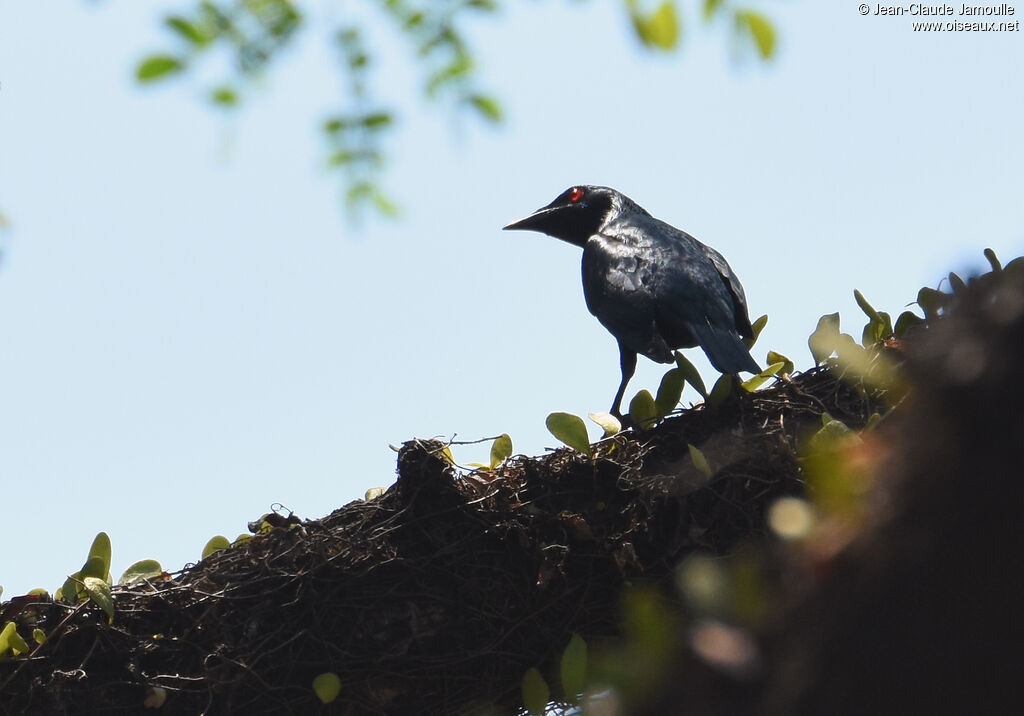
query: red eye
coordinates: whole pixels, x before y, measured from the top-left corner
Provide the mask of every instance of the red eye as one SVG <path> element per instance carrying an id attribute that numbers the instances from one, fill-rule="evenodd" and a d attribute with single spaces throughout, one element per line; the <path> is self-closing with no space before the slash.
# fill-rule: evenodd
<path id="1" fill-rule="evenodd" d="M 569 200 L 574 203 L 579 201 L 583 196 L 584 193 L 582 189 L 578 187 L 573 187 L 569 193 Z"/>

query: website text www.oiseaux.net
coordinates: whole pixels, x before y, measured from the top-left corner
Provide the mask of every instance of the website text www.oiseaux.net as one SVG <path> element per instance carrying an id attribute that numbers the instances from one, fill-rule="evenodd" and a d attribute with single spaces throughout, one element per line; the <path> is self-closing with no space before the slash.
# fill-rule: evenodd
<path id="1" fill-rule="evenodd" d="M 920 19 L 910 23 L 914 32 L 1020 32 L 1020 19 L 1010 19 L 1017 14 L 1015 8 L 1006 2 L 996 5 L 974 5 L 963 3 L 959 5 L 914 3 L 906 5 L 890 5 L 861 3 L 858 8 L 861 15 L 890 16 L 907 16 Z"/>

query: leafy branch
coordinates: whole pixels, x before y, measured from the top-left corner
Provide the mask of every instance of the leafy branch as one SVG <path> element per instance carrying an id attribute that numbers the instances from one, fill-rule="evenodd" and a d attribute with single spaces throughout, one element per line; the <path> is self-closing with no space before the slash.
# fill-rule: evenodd
<path id="1" fill-rule="evenodd" d="M 147 55 L 136 67 L 136 78 L 140 84 L 154 84 L 196 73 L 199 66 L 216 56 L 227 60 L 228 71 L 222 80 L 203 90 L 210 104 L 224 111 L 235 111 L 283 53 L 294 45 L 311 21 L 300 4 L 287 0 L 202 0 L 189 11 L 166 15 L 162 21 L 175 47 Z M 329 168 L 340 175 L 346 211 L 353 216 L 367 206 L 384 215 L 396 216 L 399 208 L 380 187 L 379 177 L 385 165 L 387 132 L 395 125 L 398 117 L 375 96 L 370 75 L 376 56 L 365 40 L 365 20 L 348 18 L 330 22 L 325 35 L 336 52 L 342 77 L 338 109 L 321 120 Z M 410 48 L 410 62 L 419 65 L 425 101 L 442 104 L 451 112 L 467 111 L 489 124 L 500 124 L 505 114 L 501 102 L 478 82 L 474 53 L 460 25 L 464 17 L 497 14 L 500 0 L 363 0 Z M 675 0 L 665 0 L 651 9 L 644 0 L 623 0 L 637 38 L 645 47 L 667 52 L 679 47 L 683 25 Z M 741 43 L 752 43 L 761 59 L 771 58 L 775 48 L 775 31 L 769 20 L 754 10 L 734 7 L 728 0 L 703 0 L 702 17 L 707 24 L 727 17 Z"/>

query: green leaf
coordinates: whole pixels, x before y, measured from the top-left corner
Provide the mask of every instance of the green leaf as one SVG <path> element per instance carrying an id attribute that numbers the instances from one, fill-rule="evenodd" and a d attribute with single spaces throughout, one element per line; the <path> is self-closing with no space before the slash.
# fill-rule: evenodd
<path id="1" fill-rule="evenodd" d="M 521 686 L 523 705 L 532 716 L 543 716 L 550 698 L 550 690 L 544 678 L 536 668 L 528 669 L 522 679 Z"/>
<path id="2" fill-rule="evenodd" d="M 69 603 L 75 603 L 78 598 L 78 594 L 81 588 L 80 581 L 81 571 L 77 571 L 68 577 L 56 594 L 55 599 Z"/>
<path id="3" fill-rule="evenodd" d="M 150 82 L 181 71 L 184 67 L 182 61 L 175 57 L 168 55 L 153 55 L 143 60 L 138 66 L 136 70 L 136 77 L 139 82 L 144 83 Z"/>
<path id="4" fill-rule="evenodd" d="M 708 477 L 711 477 L 713 473 L 711 468 L 704 454 L 695 446 L 688 443 L 688 448 L 691 459 L 695 467 L 703 474 Z"/>
<path id="5" fill-rule="evenodd" d="M 93 541 L 89 551 L 89 559 L 95 557 L 102 561 L 102 572 L 93 576 L 105 577 L 109 571 L 112 555 L 111 541 L 107 533 L 101 531 L 96 536 Z M 84 568 L 82 574 L 86 574 Z"/>
<path id="6" fill-rule="evenodd" d="M 495 439 L 492 445 L 490 453 L 490 467 L 496 468 L 513 454 L 513 444 L 509 434 L 502 434 Z"/>
<path id="7" fill-rule="evenodd" d="M 581 418 L 575 415 L 563 412 L 552 412 L 546 419 L 546 426 L 553 436 L 569 447 L 587 455 L 592 455 L 592 450 L 585 424 Z"/>
<path id="8" fill-rule="evenodd" d="M 761 59 L 769 59 L 773 54 L 776 43 L 776 36 L 774 28 L 771 23 L 763 14 L 750 10 L 738 10 L 735 15 L 737 27 L 740 31 L 747 30 L 755 44 Z"/>
<path id="9" fill-rule="evenodd" d="M 597 424 L 604 430 L 604 438 L 610 437 L 622 431 L 622 426 L 620 420 L 609 412 L 598 412 L 596 413 L 588 413 L 588 417 Z"/>
<path id="10" fill-rule="evenodd" d="M 876 317 L 870 319 L 863 329 L 862 336 L 862 345 L 866 348 L 876 345 L 893 334 L 891 318 L 888 313 L 883 312 L 876 313 Z"/>
<path id="11" fill-rule="evenodd" d="M 202 558 L 204 559 L 218 551 L 226 548 L 230 546 L 229 540 L 225 537 L 221 535 L 217 535 L 210 539 L 205 546 L 202 552 Z"/>
<path id="12" fill-rule="evenodd" d="M 163 572 L 161 565 L 158 561 L 150 559 L 144 559 L 136 562 L 126 569 L 118 581 L 118 585 L 127 585 L 143 579 L 151 579 L 159 577 Z"/>
<path id="13" fill-rule="evenodd" d="M 707 399 L 708 395 L 705 385 L 699 373 L 693 364 L 679 351 L 675 351 L 674 356 L 677 366 L 681 371 L 686 382 L 693 386 L 703 398 Z"/>
<path id="14" fill-rule="evenodd" d="M 752 337 L 750 338 L 744 339 L 744 343 L 748 350 L 749 351 L 756 342 L 760 334 L 768 322 L 768 315 L 763 315 L 752 323 Z"/>
<path id="15" fill-rule="evenodd" d="M 777 362 L 772 364 L 756 375 L 740 384 L 743 389 L 748 392 L 752 392 L 756 390 L 775 375 L 779 373 L 785 366 L 785 362 Z"/>
<path id="16" fill-rule="evenodd" d="M 808 344 L 816 365 L 820 364 L 831 355 L 834 350 L 835 342 L 839 334 L 840 318 L 838 312 L 822 316 L 819 320 L 815 330 L 808 339 Z"/>
<path id="17" fill-rule="evenodd" d="M 879 320 L 879 316 L 878 313 L 863 296 L 860 291 L 855 289 L 853 294 L 858 305 L 865 314 L 872 320 Z"/>
<path id="18" fill-rule="evenodd" d="M 577 703 L 584 689 L 587 665 L 587 645 L 585 641 L 579 634 L 573 633 L 568 644 L 563 652 L 560 662 L 560 676 L 563 695 L 565 699 L 571 703 Z"/>
<path id="19" fill-rule="evenodd" d="M 328 159 L 328 164 L 331 168 L 357 162 L 362 162 L 378 166 L 381 162 L 381 156 L 379 152 L 369 149 L 350 150 L 346 149 L 333 152 Z M 370 182 L 360 182 L 350 187 L 346 199 L 351 204 L 363 200 L 372 199 L 376 189 Z"/>
<path id="20" fill-rule="evenodd" d="M 666 416 L 679 404 L 685 383 L 683 371 L 678 368 L 673 368 L 666 372 L 661 381 L 655 400 L 655 411 L 658 418 Z"/>
<path id="21" fill-rule="evenodd" d="M 32 633 L 33 639 L 36 643 L 41 645 L 45 643 L 47 639 L 45 632 L 41 629 L 37 628 L 34 628 Z"/>
<path id="22" fill-rule="evenodd" d="M 361 203 L 370 202 L 381 214 L 392 217 L 397 216 L 399 212 L 398 207 L 385 196 L 374 183 L 366 181 L 360 181 L 350 186 L 346 194 L 346 203 L 349 209 L 353 210 Z M 358 159 L 364 162 L 368 156 L 379 160 L 379 153 L 370 151 L 361 152 L 338 152 L 332 158 L 332 163 L 337 163 L 342 155 L 348 155 L 347 161 Z"/>
<path id="23" fill-rule="evenodd" d="M 371 199 L 374 206 L 380 214 L 393 218 L 399 216 L 400 212 L 397 205 L 378 190 L 372 194 Z"/>
<path id="24" fill-rule="evenodd" d="M 198 47 L 206 46 L 212 38 L 212 36 L 181 16 L 172 15 L 164 18 L 164 24 L 178 35 L 190 43 Z"/>
<path id="25" fill-rule="evenodd" d="M 493 123 L 499 123 L 503 120 L 504 112 L 499 102 L 493 97 L 477 94 L 470 94 L 465 99 L 482 117 Z"/>
<path id="26" fill-rule="evenodd" d="M 79 573 L 79 577 L 82 578 L 89 576 L 103 579 L 106 575 L 107 571 L 105 566 L 101 557 L 93 555 L 85 563 Z"/>
<path id="27" fill-rule="evenodd" d="M 656 404 L 652 395 L 646 390 L 642 390 L 634 396 L 630 403 L 628 413 L 631 420 L 635 425 L 643 429 L 647 429 L 653 426 L 658 417 Z"/>
<path id="28" fill-rule="evenodd" d="M 333 702 L 340 693 L 341 687 L 341 681 L 337 674 L 330 672 L 326 672 L 320 674 L 313 679 L 312 688 L 322 703 L 327 704 Z"/>
<path id="29" fill-rule="evenodd" d="M 705 0 L 703 7 L 703 19 L 706 21 L 710 21 L 723 4 L 723 0 Z"/>
<path id="30" fill-rule="evenodd" d="M 785 356 L 774 351 L 769 351 L 766 359 L 769 366 L 775 363 L 783 362 L 783 367 L 778 373 L 789 375 L 795 371 L 795 366 L 792 360 Z"/>
<path id="31" fill-rule="evenodd" d="M 14 621 L 8 621 L 0 632 L 0 657 L 5 655 L 9 650 L 15 656 L 28 651 L 28 645 L 17 631 Z"/>
<path id="32" fill-rule="evenodd" d="M 637 33 L 643 43 L 664 50 L 671 50 L 677 45 L 680 32 L 678 19 L 674 3 L 670 0 L 666 0 L 654 13 L 645 17 L 636 7 L 636 2 L 632 2 L 631 16 Z"/>
<path id="33" fill-rule="evenodd" d="M 228 108 L 237 106 L 239 102 L 239 96 L 235 89 L 229 86 L 221 86 L 212 90 L 210 94 L 210 99 L 213 103 L 222 107 Z"/>
<path id="34" fill-rule="evenodd" d="M 393 117 L 390 113 L 384 112 L 369 113 L 360 120 L 363 127 L 370 129 L 378 129 L 390 126 L 393 122 Z"/>
<path id="35" fill-rule="evenodd" d="M 716 407 L 724 404 L 733 391 L 733 377 L 727 374 L 722 374 L 716 382 L 706 400 L 706 404 L 710 407 Z"/>
<path id="36" fill-rule="evenodd" d="M 348 121 L 340 117 L 333 117 L 325 121 L 324 126 L 324 131 L 329 134 L 335 134 L 350 126 Z"/>
<path id="37" fill-rule="evenodd" d="M 435 73 L 428 79 L 425 90 L 428 98 L 434 98 L 443 86 L 459 80 L 469 74 L 473 68 L 473 63 L 470 57 L 464 54 L 459 54 L 453 61 Z"/>
<path id="38" fill-rule="evenodd" d="M 114 614 L 114 605 L 112 596 L 111 587 L 104 579 L 86 576 L 82 581 L 86 592 L 91 600 L 103 609 L 108 614 L 108 623 L 112 623 Z"/>

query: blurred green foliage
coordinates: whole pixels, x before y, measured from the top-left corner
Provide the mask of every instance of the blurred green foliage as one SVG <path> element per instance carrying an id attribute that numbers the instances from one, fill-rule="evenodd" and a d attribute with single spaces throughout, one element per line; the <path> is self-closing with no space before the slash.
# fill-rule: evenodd
<path id="1" fill-rule="evenodd" d="M 156 50 L 139 61 L 134 74 L 139 83 L 148 85 L 196 74 L 201 63 L 228 67 L 221 80 L 203 92 L 211 104 L 224 111 L 237 111 L 275 63 L 299 41 L 307 27 L 316 23 L 335 49 L 342 78 L 338 109 L 320 120 L 330 169 L 341 175 L 343 204 L 350 216 L 360 215 L 367 206 L 382 215 L 397 216 L 399 207 L 380 186 L 380 175 L 385 165 L 387 133 L 397 123 L 397 115 L 374 94 L 372 72 L 378 56 L 367 38 L 370 24 L 386 26 L 410 48 L 409 59 L 422 77 L 423 96 L 428 102 L 442 103 L 452 112 L 467 111 L 488 124 L 499 124 L 505 116 L 501 101 L 478 83 L 475 54 L 461 26 L 475 16 L 496 16 L 502 4 L 495 0 L 367 0 L 364 11 L 338 13 L 315 19 L 305 6 L 290 0 L 201 0 L 188 10 L 165 15 L 162 24 L 170 37 L 169 48 Z M 677 0 L 622 0 L 639 43 L 655 51 L 672 51 L 681 44 L 683 21 Z M 725 0 L 703 0 L 701 16 L 705 23 L 723 22 L 730 26 L 738 47 L 752 47 L 762 60 L 772 57 L 776 44 L 774 26 L 762 14 Z"/>

